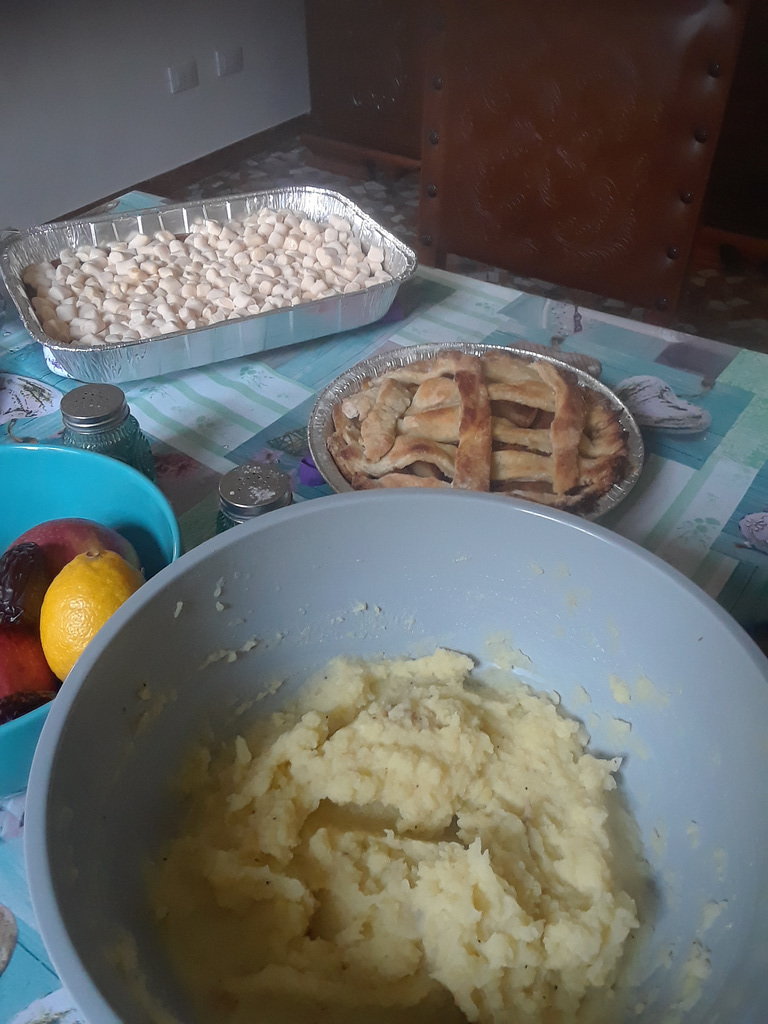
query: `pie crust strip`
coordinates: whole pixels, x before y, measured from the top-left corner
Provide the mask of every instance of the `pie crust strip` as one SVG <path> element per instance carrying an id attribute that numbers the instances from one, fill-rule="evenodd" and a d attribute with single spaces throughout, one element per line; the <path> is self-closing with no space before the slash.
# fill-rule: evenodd
<path id="1" fill-rule="evenodd" d="M 491 434 L 491 416 L 488 390 L 483 379 L 482 362 L 478 357 L 473 357 L 473 366 L 457 370 L 455 377 L 461 401 L 461 416 L 453 482 L 453 488 L 486 491 L 490 490 Z"/>

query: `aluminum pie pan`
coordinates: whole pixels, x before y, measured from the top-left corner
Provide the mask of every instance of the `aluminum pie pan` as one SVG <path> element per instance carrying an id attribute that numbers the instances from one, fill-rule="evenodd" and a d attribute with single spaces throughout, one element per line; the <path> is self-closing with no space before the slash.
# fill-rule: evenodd
<path id="1" fill-rule="evenodd" d="M 449 349 L 480 356 L 490 351 L 508 352 L 532 361 L 547 361 L 568 372 L 579 386 L 597 393 L 616 414 L 627 438 L 626 470 L 621 480 L 586 510 L 567 509 L 587 520 L 597 520 L 619 505 L 637 483 L 644 464 L 644 445 L 641 431 L 627 406 L 613 391 L 586 371 L 565 358 L 561 359 L 528 349 L 525 342 L 508 346 L 458 342 L 453 344 L 427 343 L 380 352 L 355 364 L 336 378 L 319 395 L 308 420 L 308 445 L 313 461 L 329 486 L 338 493 L 352 491 L 352 487 L 338 468 L 327 448 L 327 440 L 333 432 L 332 411 L 338 402 L 359 391 L 364 381 L 388 371 L 420 360 L 434 357 L 439 352 Z"/>
<path id="2" fill-rule="evenodd" d="M 226 196 L 189 203 L 168 204 L 125 214 L 110 214 L 40 226 L 13 234 L 0 245 L 0 272 L 25 328 L 41 346 L 48 369 L 60 376 L 93 383 L 116 383 L 161 375 L 312 340 L 374 323 L 388 312 L 400 285 L 414 275 L 418 261 L 414 252 L 341 193 L 313 186 L 279 188 Z M 21 275 L 29 264 L 58 258 L 60 250 L 81 245 L 110 245 L 139 233 L 153 235 L 158 229 L 186 235 L 196 220 L 237 221 L 265 207 L 276 209 L 290 208 L 315 221 L 324 221 L 334 214 L 348 219 L 365 252 L 374 244 L 384 249 L 384 267 L 393 279 L 359 292 L 318 299 L 291 307 L 254 314 L 212 326 L 171 333 L 146 340 L 115 343 L 95 348 L 51 341 L 42 330 Z"/>

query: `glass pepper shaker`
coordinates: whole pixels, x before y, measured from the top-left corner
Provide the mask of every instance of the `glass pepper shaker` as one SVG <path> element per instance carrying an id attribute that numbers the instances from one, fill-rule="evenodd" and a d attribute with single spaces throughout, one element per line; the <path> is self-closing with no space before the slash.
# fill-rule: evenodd
<path id="1" fill-rule="evenodd" d="M 154 461 L 148 440 L 141 430 L 138 421 L 131 413 L 124 393 L 119 387 L 109 384 L 87 384 L 71 390 L 61 400 L 60 409 L 64 426 L 63 444 L 70 447 L 84 449 L 107 455 L 132 466 L 154 481 L 155 477 Z"/>
<path id="2" fill-rule="evenodd" d="M 221 477 L 219 484 L 219 508 L 216 524 L 217 534 L 265 513 L 292 504 L 292 495 L 289 476 L 273 463 L 251 463 L 234 468 Z"/>

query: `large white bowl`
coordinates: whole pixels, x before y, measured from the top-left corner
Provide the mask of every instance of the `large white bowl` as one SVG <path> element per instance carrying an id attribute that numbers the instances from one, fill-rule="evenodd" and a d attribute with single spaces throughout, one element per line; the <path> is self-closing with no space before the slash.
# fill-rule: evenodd
<path id="1" fill-rule="evenodd" d="M 101 1024 L 145 1022 L 136 981 L 114 964 L 115 937 L 127 932 L 136 939 L 141 977 L 150 991 L 184 1017 L 184 998 L 175 991 L 148 919 L 141 865 L 174 823 L 174 808 L 165 785 L 205 721 L 221 736 L 236 729 L 235 706 L 277 677 L 289 680 L 281 693 L 257 704 L 265 712 L 334 654 L 423 654 L 437 643 L 465 651 L 488 663 L 487 639 L 502 633 L 531 660 L 530 682 L 561 694 L 564 707 L 588 722 L 595 750 L 625 755 L 622 784 L 643 836 L 658 895 L 653 931 L 633 968 L 632 1022 L 764 1024 L 768 997 L 768 663 L 746 634 L 716 604 L 664 563 L 604 529 L 563 514 L 489 495 L 404 491 L 332 496 L 285 509 L 205 543 L 147 583 L 102 629 L 67 680 L 47 720 L 31 772 L 26 823 L 27 861 L 34 908 L 54 965 L 89 1020 Z M 704 965 L 700 998 L 690 1010 L 679 1008 L 687 977 Z M 215 651 L 241 649 L 254 635 L 266 641 L 233 661 L 222 658 L 200 668 Z"/>

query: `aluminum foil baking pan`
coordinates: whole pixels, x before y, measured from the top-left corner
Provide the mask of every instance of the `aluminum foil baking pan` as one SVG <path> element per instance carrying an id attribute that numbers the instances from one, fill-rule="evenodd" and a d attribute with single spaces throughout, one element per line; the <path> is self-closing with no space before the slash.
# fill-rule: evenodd
<path id="1" fill-rule="evenodd" d="M 55 374 L 88 382 L 117 382 L 146 378 L 290 345 L 361 327 L 382 318 L 389 309 L 400 285 L 414 274 L 417 263 L 415 253 L 341 194 L 317 187 L 287 187 L 186 203 L 171 204 L 128 214 L 113 214 L 40 226 L 13 235 L 0 246 L 0 270 L 26 330 L 41 344 L 47 365 Z M 262 208 L 290 208 L 313 220 L 326 221 L 333 213 L 348 219 L 365 252 L 372 245 L 382 246 L 385 254 L 384 266 L 393 280 L 352 294 L 330 297 L 191 330 L 140 341 L 118 343 L 96 348 L 54 342 L 43 333 L 21 276 L 27 265 L 57 258 L 62 248 L 76 248 L 79 244 L 107 245 L 126 240 L 138 232 L 150 235 L 165 229 L 179 235 L 188 233 L 193 223 L 200 218 L 222 221 L 241 219 Z"/>
<path id="2" fill-rule="evenodd" d="M 627 438 L 627 461 L 625 475 L 586 511 L 572 510 L 586 520 L 597 520 L 625 499 L 639 478 L 644 463 L 644 446 L 641 432 L 630 411 L 617 395 L 590 373 L 580 368 L 578 355 L 571 361 L 567 353 L 558 358 L 530 350 L 524 341 L 518 345 L 502 346 L 479 343 L 423 344 L 380 353 L 357 363 L 330 383 L 318 396 L 308 422 L 308 443 L 312 459 L 328 484 L 337 492 L 352 491 L 352 487 L 342 474 L 327 449 L 327 439 L 333 432 L 332 412 L 335 405 L 349 395 L 359 391 L 364 381 L 397 367 L 434 356 L 441 350 L 452 349 L 479 356 L 494 349 L 511 352 L 533 360 L 546 360 L 570 372 L 580 386 L 597 392 L 617 414 Z"/>

